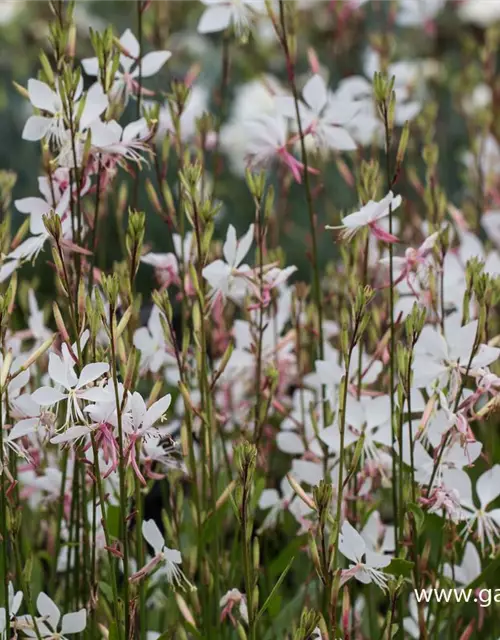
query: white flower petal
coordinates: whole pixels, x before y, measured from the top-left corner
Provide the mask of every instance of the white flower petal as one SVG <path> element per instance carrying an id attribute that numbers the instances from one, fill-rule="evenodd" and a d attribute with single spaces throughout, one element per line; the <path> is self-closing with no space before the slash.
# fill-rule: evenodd
<path id="1" fill-rule="evenodd" d="M 167 51 L 158 51 L 146 54 L 141 61 L 141 74 L 143 78 L 150 77 L 158 72 L 164 64 L 168 61 L 171 56 L 171 52 Z M 134 71 L 134 75 L 139 76 L 139 65 Z"/>
<path id="2" fill-rule="evenodd" d="M 163 536 L 160 531 L 156 523 L 153 519 L 142 522 L 142 534 L 144 538 L 148 543 L 154 550 L 156 554 L 160 553 L 165 545 L 165 541 Z"/>
<path id="3" fill-rule="evenodd" d="M 80 633 L 86 628 L 87 618 L 87 613 L 86 609 L 82 609 L 77 612 L 65 614 L 62 619 L 61 630 L 61 634 L 67 634 Z"/>
<path id="4" fill-rule="evenodd" d="M 22 133 L 22 139 L 29 141 L 37 141 L 42 139 L 47 133 L 50 127 L 51 122 L 50 118 L 35 115 L 28 118 Z"/>
<path id="5" fill-rule="evenodd" d="M 51 387 L 46 386 L 38 389 L 32 394 L 32 398 L 41 406 L 46 406 L 57 403 L 65 399 L 66 395 L 55 389 Z"/>
<path id="6" fill-rule="evenodd" d="M 37 608 L 41 616 L 46 617 L 49 624 L 55 631 L 58 626 L 61 615 L 59 610 L 57 606 L 50 597 L 43 592 L 41 592 L 37 599 Z"/>

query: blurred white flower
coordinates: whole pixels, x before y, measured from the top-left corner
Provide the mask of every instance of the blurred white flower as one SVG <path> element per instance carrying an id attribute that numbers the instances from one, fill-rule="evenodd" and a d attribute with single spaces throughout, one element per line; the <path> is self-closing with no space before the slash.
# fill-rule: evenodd
<path id="1" fill-rule="evenodd" d="M 463 21 L 472 23 L 478 26 L 485 28 L 489 26 L 500 19 L 500 0 L 464 0 L 459 6 L 459 16 Z"/>
<path id="2" fill-rule="evenodd" d="M 254 12 L 263 11 L 266 3 L 262 0 L 201 0 L 206 8 L 200 19 L 197 29 L 199 33 L 205 34 L 223 31 L 231 25 L 233 26 L 237 34 L 245 33 L 250 27 L 252 17 Z"/>

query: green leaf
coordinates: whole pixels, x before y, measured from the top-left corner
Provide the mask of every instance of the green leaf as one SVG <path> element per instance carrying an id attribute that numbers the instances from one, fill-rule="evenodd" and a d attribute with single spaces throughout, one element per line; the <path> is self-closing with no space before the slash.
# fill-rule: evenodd
<path id="1" fill-rule="evenodd" d="M 293 598 L 287 601 L 284 605 L 276 618 L 272 622 L 272 628 L 269 629 L 264 637 L 264 640 L 275 640 L 278 638 L 286 637 L 286 633 L 290 631 L 290 621 L 299 617 L 305 601 L 309 599 L 315 602 L 319 595 L 318 581 L 312 581 L 307 585 L 300 586 Z"/>
<path id="2" fill-rule="evenodd" d="M 120 508 L 115 505 L 109 505 L 106 511 L 106 520 L 110 536 L 115 538 L 119 538 L 120 532 Z"/>
<path id="3" fill-rule="evenodd" d="M 104 595 L 107 601 L 112 605 L 113 603 L 113 595 L 111 587 L 108 584 L 103 582 L 99 582 L 99 589 Z"/>
<path id="4" fill-rule="evenodd" d="M 118 627 L 116 622 L 112 622 L 109 628 L 109 640 L 120 640 L 120 637 L 118 631 Z"/>
<path id="5" fill-rule="evenodd" d="M 256 624 L 260 618 L 270 605 L 277 594 L 277 591 L 285 578 L 293 563 L 295 559 L 295 555 L 290 561 L 285 569 L 280 576 L 278 580 L 275 584 L 271 592 L 258 613 L 255 619 Z"/>
<path id="6" fill-rule="evenodd" d="M 184 622 L 186 629 L 193 635 L 191 636 L 200 640 L 203 640 L 203 637 L 198 630 L 189 623 L 186 621 Z"/>
<path id="7" fill-rule="evenodd" d="M 410 577 L 414 564 L 413 562 L 399 558 L 394 558 L 388 566 L 384 568 L 384 572 L 392 575 L 397 576 Z"/>
<path id="8" fill-rule="evenodd" d="M 408 510 L 412 513 L 415 519 L 416 529 L 417 527 L 417 533 L 420 533 L 424 525 L 425 519 L 425 515 L 423 511 L 417 504 L 412 502 L 408 502 L 406 506 Z"/>
<path id="9" fill-rule="evenodd" d="M 303 547 L 308 544 L 308 534 L 295 537 L 271 563 L 269 569 L 269 574 L 271 580 L 283 571 L 289 562 L 297 553 Z"/>

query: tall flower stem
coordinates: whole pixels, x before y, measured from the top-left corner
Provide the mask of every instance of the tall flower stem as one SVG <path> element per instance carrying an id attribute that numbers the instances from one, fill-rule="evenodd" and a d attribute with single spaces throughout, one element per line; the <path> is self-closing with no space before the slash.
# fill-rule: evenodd
<path id="1" fill-rule="evenodd" d="M 10 637 L 10 618 L 8 590 L 9 580 L 9 566 L 7 549 L 9 542 L 9 537 L 7 523 L 7 499 L 5 487 L 5 464 L 3 432 L 4 427 L 3 422 L 3 396 L 4 390 L 0 387 L 0 470 L 1 474 L 0 479 L 0 528 L 2 539 L 2 556 L 3 582 L 5 617 L 5 621 L 6 625 L 5 630 L 6 637 Z"/>
<path id="2" fill-rule="evenodd" d="M 202 238 L 203 231 L 202 226 L 202 221 L 198 207 L 197 196 L 193 194 L 192 202 L 193 222 L 198 258 L 196 264 L 197 268 L 199 319 L 199 338 L 200 342 L 199 367 L 199 382 L 204 404 L 205 416 L 203 422 L 203 440 L 207 449 L 209 485 L 208 489 L 210 510 L 215 514 L 216 506 L 217 481 L 215 471 L 215 451 L 213 437 L 216 430 L 216 417 L 214 411 L 208 359 L 207 355 L 208 345 L 205 314 L 205 301 L 206 297 L 205 286 L 205 281 L 202 273 L 205 261 Z M 214 593 L 215 607 L 220 602 L 220 576 L 217 567 L 214 573 Z M 220 550 L 219 537 L 216 533 L 213 537 L 213 552 L 215 558 L 219 558 Z M 216 630 L 220 629 L 220 619 L 215 611 L 215 620 Z M 224 446 L 223 440 L 220 445 Z"/>
<path id="3" fill-rule="evenodd" d="M 318 317 L 318 332 L 319 340 L 318 351 L 319 359 L 324 359 L 323 324 L 323 304 L 321 292 L 319 262 L 317 243 L 316 215 L 314 209 L 307 152 L 300 112 L 300 106 L 295 75 L 294 63 L 292 59 L 289 46 L 285 13 L 284 0 L 279 0 L 280 30 L 279 36 L 286 60 L 288 80 L 292 93 L 294 103 L 301 149 L 301 159 L 304 169 L 303 173 L 311 239 L 311 256 L 313 276 L 314 296 Z"/>
<path id="4" fill-rule="evenodd" d="M 97 486 L 97 491 L 101 508 L 101 517 L 104 534 L 108 555 L 110 576 L 115 618 L 118 628 L 118 639 L 127 640 L 123 633 L 123 629 L 119 626 L 120 616 L 120 608 L 117 583 L 115 567 L 116 561 L 111 552 L 111 539 L 108 528 L 105 508 L 106 498 L 104 491 L 102 479 L 99 466 L 99 460 L 98 449 L 94 434 L 91 434 L 91 439 L 94 462 L 94 481 Z"/>
<path id="5" fill-rule="evenodd" d="M 395 370 L 395 363 L 394 359 L 395 351 L 395 331 L 394 308 L 394 285 L 393 262 L 393 245 L 389 242 L 389 310 L 390 332 L 389 367 L 389 388 L 391 413 L 392 441 L 393 449 L 396 438 L 396 429 L 394 424 L 395 406 L 394 390 Z M 390 152 L 392 140 L 392 135 L 391 126 L 389 120 L 389 107 L 387 99 L 382 106 L 383 123 L 385 132 L 385 148 L 387 189 L 388 193 L 393 187 L 393 176 L 391 172 L 391 161 Z M 394 523 L 395 529 L 396 555 L 399 549 L 396 515 L 398 513 L 397 484 L 397 473 L 396 456 L 392 456 L 392 463 L 393 508 L 395 520 Z M 393 220 L 392 201 L 389 205 L 389 233 L 393 235 Z"/>
<path id="6" fill-rule="evenodd" d="M 137 120 L 141 118 L 142 98 L 142 58 L 143 36 L 143 4 L 142 0 L 137 0 L 137 24 L 139 52 L 139 58 L 137 62 L 138 68 L 138 80 L 136 116 Z M 137 208 L 138 200 L 140 171 L 137 171 L 134 182 L 132 202 L 133 204 L 133 208 Z"/>
<path id="7" fill-rule="evenodd" d="M 110 314 L 109 318 L 110 326 L 110 336 L 112 363 L 112 374 L 117 415 L 119 446 L 119 473 L 121 529 L 121 539 L 123 547 L 123 560 L 124 580 L 123 591 L 125 614 L 125 637 L 129 638 L 130 618 L 129 585 L 128 579 L 129 565 L 128 532 L 127 501 L 125 472 L 126 468 L 123 444 L 122 408 L 119 397 L 119 389 L 118 384 L 115 325 L 115 311 L 112 303 L 110 306 Z"/>

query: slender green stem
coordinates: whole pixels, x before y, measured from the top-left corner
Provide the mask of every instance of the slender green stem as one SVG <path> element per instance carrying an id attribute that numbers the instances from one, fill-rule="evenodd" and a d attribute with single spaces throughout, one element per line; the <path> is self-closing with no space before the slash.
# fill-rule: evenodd
<path id="1" fill-rule="evenodd" d="M 284 0 L 279 0 L 279 8 L 281 32 L 280 38 L 286 59 L 288 78 L 293 97 L 301 149 L 301 160 L 303 165 L 304 181 L 311 239 L 311 255 L 314 290 L 314 296 L 318 317 L 318 334 L 319 338 L 318 351 L 319 359 L 324 359 L 323 324 L 323 305 L 320 281 L 319 258 L 317 244 L 317 223 L 312 194 L 308 159 L 300 110 L 300 105 L 295 75 L 294 64 L 290 52 L 285 15 Z"/>
<path id="2" fill-rule="evenodd" d="M 141 482 L 136 475 L 135 480 L 136 523 L 135 531 L 136 539 L 136 552 L 137 568 L 143 567 L 145 563 L 144 556 L 144 546 L 141 531 L 141 527 L 143 519 L 143 500 L 141 488 Z M 139 607 L 138 616 L 139 638 L 146 638 L 146 604 L 145 581 L 141 580 L 139 583 Z M 140 443 L 136 442 L 136 456 L 139 457 L 140 453 Z"/>
<path id="3" fill-rule="evenodd" d="M 107 550 L 109 563 L 111 586 L 113 598 L 114 614 L 118 629 L 119 638 L 128 639 L 123 636 L 123 630 L 120 626 L 120 606 L 115 569 L 116 561 L 111 551 L 111 545 L 112 543 L 107 523 L 107 520 L 105 496 L 102 479 L 99 466 L 99 459 L 98 450 L 94 434 L 92 432 L 91 439 L 94 463 L 93 467 L 94 469 L 95 482 L 97 486 L 98 493 L 101 510 L 101 519 Z"/>
<path id="4" fill-rule="evenodd" d="M 119 441 L 118 445 L 119 451 L 119 478 L 120 494 L 119 498 L 120 504 L 121 526 L 121 540 L 123 547 L 123 563 L 124 579 L 123 592 L 125 612 L 125 637 L 129 638 L 130 620 L 129 581 L 128 582 L 129 566 L 128 529 L 128 513 L 127 504 L 126 481 L 125 475 L 126 471 L 126 462 L 124 454 L 123 439 L 122 408 L 119 396 L 119 387 L 117 369 L 117 364 L 115 326 L 115 311 L 112 304 L 110 307 L 110 315 L 109 319 L 110 327 L 110 336 L 112 363 L 112 374 L 116 407 L 117 412 L 118 434 Z"/>
<path id="5" fill-rule="evenodd" d="M 10 637 L 10 616 L 8 590 L 9 582 L 9 570 L 8 553 L 7 549 L 9 542 L 9 536 L 7 524 L 7 498 L 5 488 L 5 458 L 3 432 L 4 427 L 3 422 L 3 396 L 4 390 L 0 388 L 0 469 L 1 473 L 0 482 L 0 527 L 2 539 L 2 559 L 4 602 L 6 627 L 5 629 L 6 637 Z"/>

